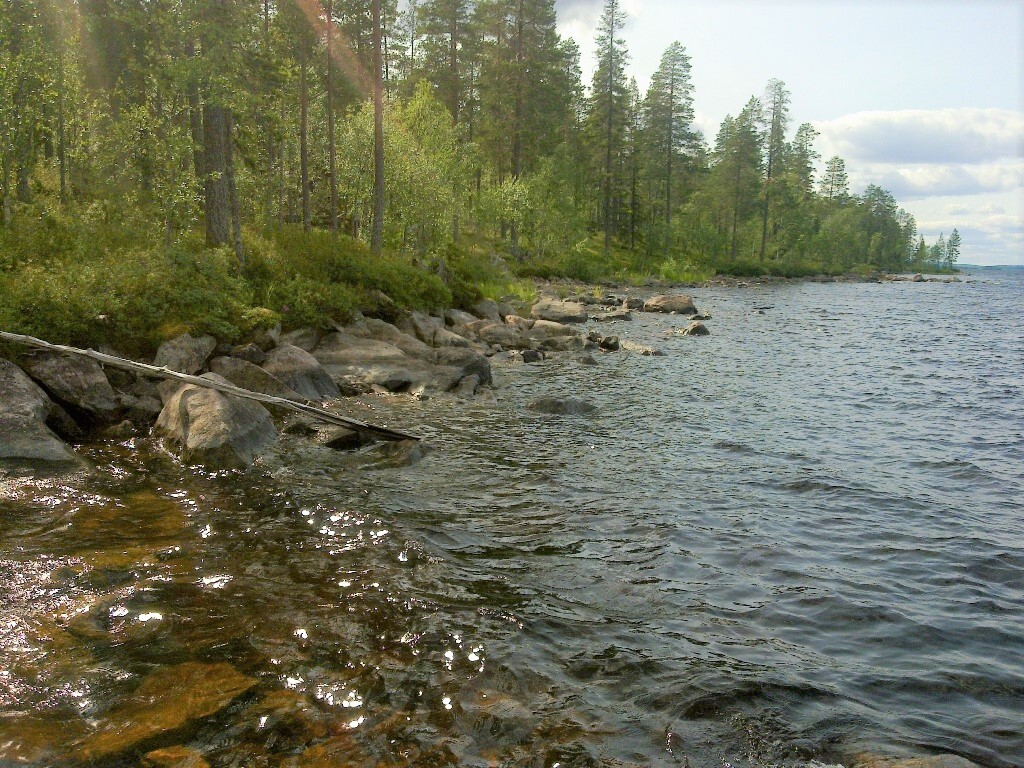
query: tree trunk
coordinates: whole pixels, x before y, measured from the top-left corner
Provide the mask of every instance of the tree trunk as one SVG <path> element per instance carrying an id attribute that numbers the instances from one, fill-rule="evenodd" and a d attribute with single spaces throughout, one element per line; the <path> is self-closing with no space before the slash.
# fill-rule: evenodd
<path id="1" fill-rule="evenodd" d="M 608 85 L 607 98 L 608 102 L 606 132 L 606 152 L 604 202 L 604 220 L 605 228 L 604 249 L 606 253 L 610 251 L 612 230 L 612 168 L 613 150 L 612 146 L 614 99 L 614 65 L 615 43 L 615 17 L 616 5 L 613 1 L 612 6 L 608 54 Z"/>
<path id="2" fill-rule="evenodd" d="M 206 103 L 203 107 L 203 149 L 202 166 L 205 174 L 204 179 L 206 229 L 206 240 L 208 245 L 216 247 L 225 245 L 231 242 L 231 206 L 227 162 L 228 111 L 225 107 Z"/>
<path id="3" fill-rule="evenodd" d="M 385 177 L 383 123 L 383 98 L 381 32 L 381 0 L 372 0 L 373 30 L 373 75 L 374 123 L 374 179 L 373 202 L 373 222 L 371 240 L 372 253 L 379 254 L 382 248 L 383 233 Z"/>
<path id="4" fill-rule="evenodd" d="M 305 41 L 300 39 L 300 174 L 302 218 L 303 230 L 307 232 L 311 229 L 310 192 L 308 161 L 308 98 L 307 55 Z"/>
<path id="5" fill-rule="evenodd" d="M 235 175 L 235 168 L 233 150 L 233 116 L 231 110 L 226 110 L 225 131 L 225 173 L 229 198 L 231 222 L 232 245 L 237 258 L 242 264 L 246 263 L 242 241 L 240 202 L 238 198 Z"/>
<path id="6" fill-rule="evenodd" d="M 332 232 L 338 233 L 338 196 L 334 109 L 333 104 L 333 63 L 332 59 L 333 47 L 333 0 L 327 0 L 327 35 L 326 46 L 327 60 L 326 83 L 326 101 L 328 136 L 329 163 L 330 205 L 330 225 Z"/>

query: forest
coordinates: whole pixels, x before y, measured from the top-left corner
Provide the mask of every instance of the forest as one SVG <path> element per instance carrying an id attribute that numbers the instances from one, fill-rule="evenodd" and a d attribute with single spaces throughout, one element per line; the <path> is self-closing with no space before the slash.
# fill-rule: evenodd
<path id="1" fill-rule="evenodd" d="M 559 35 L 554 0 L 188 0 L 1 0 L 0 8 L 0 326 L 65 342 L 145 348 L 180 330 L 194 328 L 233 338 L 262 324 L 330 326 L 358 311 L 464 305 L 482 297 L 530 293 L 532 278 L 566 277 L 586 281 L 699 281 L 717 274 L 789 276 L 952 269 L 961 250 L 958 232 L 929 246 L 889 192 L 875 185 L 852 195 L 843 158 L 820 160 L 812 124 L 792 125 L 790 91 L 774 78 L 707 138 L 695 129 L 691 60 L 681 41 L 668 46 L 644 93 L 629 72 L 629 54 L 621 32 L 629 22 L 618 0 L 606 0 L 596 37 L 597 66 L 585 84 L 577 44 Z"/>

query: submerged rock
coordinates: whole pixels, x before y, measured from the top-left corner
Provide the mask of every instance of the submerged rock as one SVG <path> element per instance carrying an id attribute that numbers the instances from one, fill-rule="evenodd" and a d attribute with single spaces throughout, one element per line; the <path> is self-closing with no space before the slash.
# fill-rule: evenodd
<path id="1" fill-rule="evenodd" d="M 11 464 L 18 465 L 39 463 L 69 465 L 81 465 L 85 462 L 47 426 L 46 421 L 59 410 L 40 387 L 33 382 L 19 367 L 4 359 L 0 359 L 0 464 Z"/>
<path id="2" fill-rule="evenodd" d="M 659 349 L 628 340 L 623 340 L 620 344 L 620 349 L 624 351 L 633 352 L 637 353 L 643 356 L 662 356 L 665 354 Z"/>
<path id="3" fill-rule="evenodd" d="M 681 295 L 663 295 L 655 296 L 646 301 L 642 308 L 646 312 L 673 313 L 692 315 L 697 313 L 691 296 Z"/>
<path id="4" fill-rule="evenodd" d="M 272 445 L 276 438 L 276 431 L 268 411 L 258 403 L 195 385 L 187 385 L 174 394 L 161 413 L 154 428 L 156 433 L 165 437 L 185 462 L 202 464 L 211 469 L 236 469 L 247 468 L 256 456 Z M 203 377 L 223 383 L 230 383 L 216 374 L 207 374 Z"/>
<path id="5" fill-rule="evenodd" d="M 976 763 L 959 756 L 948 754 L 919 758 L 889 758 L 864 754 L 854 757 L 851 768 L 981 768 Z"/>
<path id="6" fill-rule="evenodd" d="M 298 394 L 310 400 L 322 400 L 340 397 L 340 391 L 331 377 L 318 360 L 311 354 L 295 346 L 282 343 L 269 352 L 262 368 Z"/>
<path id="7" fill-rule="evenodd" d="M 117 756 L 141 750 L 147 743 L 219 712 L 236 698 L 256 685 L 256 680 L 242 674 L 227 663 L 207 664 L 191 662 L 160 669 L 145 678 L 135 692 L 100 719 L 96 731 L 79 742 L 73 756 L 83 762 L 107 760 Z"/>
<path id="8" fill-rule="evenodd" d="M 154 750 L 144 755 L 141 763 L 143 768 L 210 768 L 209 764 L 199 752 L 180 745 Z"/>
<path id="9" fill-rule="evenodd" d="M 527 407 L 532 411 L 549 414 L 560 415 L 575 415 L 588 414 L 597 410 L 596 406 L 584 400 L 572 398 L 546 397 L 531 402 Z"/>
<path id="10" fill-rule="evenodd" d="M 709 336 L 710 332 L 702 322 L 698 321 L 693 321 L 684 328 L 678 329 L 675 333 L 680 336 Z"/>

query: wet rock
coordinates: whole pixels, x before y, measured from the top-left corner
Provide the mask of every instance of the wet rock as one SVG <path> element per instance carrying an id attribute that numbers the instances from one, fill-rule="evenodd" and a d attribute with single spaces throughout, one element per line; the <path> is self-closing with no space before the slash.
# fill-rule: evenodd
<path id="1" fill-rule="evenodd" d="M 599 322 L 626 321 L 632 321 L 633 319 L 632 313 L 626 309 L 621 309 L 602 313 L 594 315 L 592 319 Z"/>
<path id="2" fill-rule="evenodd" d="M 918 283 L 925 282 L 925 279 L 922 274 L 914 274 L 908 281 Z"/>
<path id="3" fill-rule="evenodd" d="M 154 739 L 163 737 L 222 710 L 236 698 L 256 685 L 256 680 L 244 676 L 227 663 L 209 664 L 191 662 L 160 669 L 145 678 L 135 692 L 101 718 L 96 731 L 79 742 L 74 753 L 75 758 L 83 762 L 106 760 L 140 750 Z"/>
<path id="4" fill-rule="evenodd" d="M 115 440 L 125 440 L 135 436 L 137 431 L 134 423 L 130 419 L 126 419 L 117 424 L 111 425 L 100 430 L 99 435 L 100 439 Z"/>
<path id="5" fill-rule="evenodd" d="M 119 415 L 120 409 L 116 394 L 99 364 L 93 360 L 79 356 L 45 352 L 38 352 L 25 361 L 25 371 L 48 392 L 51 398 L 92 424 L 106 424 L 115 421 Z"/>
<path id="6" fill-rule="evenodd" d="M 560 336 L 550 337 L 540 342 L 539 348 L 545 351 L 558 352 L 571 352 L 584 350 L 588 344 L 582 335 L 574 335 L 572 336 Z"/>
<path id="7" fill-rule="evenodd" d="M 623 300 L 623 307 L 629 310 L 643 309 L 645 303 L 644 299 L 637 297 L 628 297 Z"/>
<path id="8" fill-rule="evenodd" d="M 144 395 L 140 396 L 133 394 L 121 393 L 118 397 L 122 410 L 127 419 L 139 426 L 149 427 L 158 417 L 163 407 L 159 396 Z"/>
<path id="9" fill-rule="evenodd" d="M 601 337 L 598 342 L 599 348 L 605 351 L 610 352 L 619 351 L 621 344 L 618 336 L 607 336 Z"/>
<path id="10" fill-rule="evenodd" d="M 282 382 L 286 386 L 305 398 L 316 401 L 339 397 L 340 391 L 331 377 L 318 360 L 311 354 L 290 344 L 280 344 L 267 354 L 267 359 L 262 368 Z"/>
<path id="11" fill-rule="evenodd" d="M 46 420 L 56 411 L 56 407 L 41 388 L 32 381 L 19 367 L 4 359 L 0 359 L 0 465 L 22 465 L 39 463 L 65 465 L 84 465 L 84 461 L 46 426 Z"/>
<path id="12" fill-rule="evenodd" d="M 637 353 L 643 356 L 662 356 L 665 354 L 659 349 L 627 340 L 620 341 L 620 350 Z"/>
<path id="13" fill-rule="evenodd" d="M 479 376 L 474 374 L 463 378 L 458 384 L 455 390 L 457 396 L 466 399 L 471 399 L 476 393 L 479 388 L 480 384 Z"/>
<path id="14" fill-rule="evenodd" d="M 262 348 L 253 343 L 249 343 L 232 347 L 230 351 L 230 356 L 247 362 L 257 366 L 262 365 L 266 360 L 266 354 Z"/>
<path id="15" fill-rule="evenodd" d="M 586 366 L 594 366 L 599 365 L 597 361 L 592 355 L 588 353 L 584 353 L 577 359 L 580 364 Z"/>
<path id="16" fill-rule="evenodd" d="M 319 341 L 319 334 L 315 329 L 307 327 L 281 334 L 279 343 L 292 345 L 310 353 L 315 349 Z"/>
<path id="17" fill-rule="evenodd" d="M 336 450 L 353 450 L 369 443 L 370 439 L 364 434 L 352 429 L 334 425 L 330 425 L 316 430 L 318 442 L 326 447 Z"/>
<path id="18" fill-rule="evenodd" d="M 862 754 L 855 757 L 850 768 L 981 768 L 976 764 L 962 757 L 950 754 L 918 758 L 889 758 L 872 755 Z"/>
<path id="19" fill-rule="evenodd" d="M 269 372 L 259 366 L 242 359 L 234 357 L 217 357 L 210 361 L 211 371 L 238 387 L 251 391 L 298 402 L 306 400 L 303 396 L 293 390 Z"/>
<path id="20" fill-rule="evenodd" d="M 403 440 L 403 441 L 383 443 L 380 450 L 383 459 L 378 466 L 383 466 L 397 468 L 412 466 L 422 460 L 427 454 L 429 450 L 422 441 L 412 440 Z"/>
<path id="21" fill-rule="evenodd" d="M 296 764 L 297 768 L 348 768 L 355 765 L 361 765 L 365 757 L 348 734 L 342 734 L 332 738 L 325 742 L 307 748 L 298 756 Z"/>
<path id="22" fill-rule="evenodd" d="M 477 375 L 481 385 L 488 385 L 492 383 L 492 372 L 489 360 L 485 356 L 470 349 L 453 348 L 437 350 L 434 360 L 440 369 L 436 377 L 437 382 L 443 381 L 453 375 L 457 377 L 454 383 L 456 383 L 466 376 Z M 451 389 L 454 384 L 446 388 Z"/>
<path id="23" fill-rule="evenodd" d="M 154 750 L 144 755 L 141 762 L 142 768 L 210 768 L 209 764 L 199 752 L 180 745 L 162 749 Z"/>
<path id="24" fill-rule="evenodd" d="M 547 298 L 537 302 L 530 311 L 533 318 L 559 323 L 583 323 L 589 318 L 585 306 L 574 302 L 565 302 Z"/>
<path id="25" fill-rule="evenodd" d="M 498 323 L 502 323 L 502 317 L 497 302 L 490 299 L 482 299 L 471 308 L 471 311 L 476 317 Z"/>
<path id="26" fill-rule="evenodd" d="M 541 413 L 560 415 L 579 415 L 592 413 L 597 410 L 596 406 L 584 400 L 573 398 L 545 397 L 532 402 L 527 406 L 530 410 Z"/>
<path id="27" fill-rule="evenodd" d="M 693 321 L 684 328 L 678 329 L 675 333 L 680 336 L 709 336 L 710 332 L 702 322 L 698 321 Z"/>
<path id="28" fill-rule="evenodd" d="M 524 350 L 522 353 L 522 358 L 524 363 L 537 363 L 541 362 L 545 359 L 543 352 L 536 350 Z"/>
<path id="29" fill-rule="evenodd" d="M 655 296 L 646 301 L 642 308 L 646 312 L 673 313 L 691 315 L 697 313 L 691 296 L 681 295 L 663 295 Z"/>
<path id="30" fill-rule="evenodd" d="M 85 723 L 77 719 L 65 717 L 54 718 L 19 712 L 12 712 L 0 717 L 0 765 L 8 766 L 29 764 L 40 765 L 59 765 L 56 755 L 68 742 L 84 733 L 86 729 Z"/>
<path id="31" fill-rule="evenodd" d="M 161 412 L 155 427 L 155 433 L 165 437 L 186 463 L 199 463 L 213 469 L 247 468 L 256 456 L 271 446 L 276 438 L 276 431 L 268 411 L 258 403 L 195 385 L 186 385 L 174 395 Z M 211 373 L 203 376 L 212 380 L 227 383 L 223 378 Z"/>

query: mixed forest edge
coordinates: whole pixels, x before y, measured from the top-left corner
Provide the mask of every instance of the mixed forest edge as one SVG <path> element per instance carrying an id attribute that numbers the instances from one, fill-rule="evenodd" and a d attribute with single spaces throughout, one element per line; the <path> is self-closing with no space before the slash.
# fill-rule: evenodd
<path id="1" fill-rule="evenodd" d="M 329 328 L 356 315 L 470 306 L 481 298 L 531 297 L 535 279 L 565 278 L 590 283 L 700 283 L 717 275 L 794 277 L 954 270 L 961 246 L 957 231 L 928 246 L 912 218 L 878 185 L 851 195 L 843 158 L 830 158 L 819 176 L 813 125 L 791 126 L 789 90 L 779 79 L 724 120 L 712 145 L 695 129 L 690 57 L 680 42 L 667 48 L 645 94 L 627 74 L 629 55 L 620 33 L 627 20 L 616 0 L 606 0 L 597 36 L 598 63 L 589 88 L 583 85 L 578 47 L 557 33 L 554 0 L 423 0 L 398 7 L 397 0 L 174 0 L 168 3 L 25 0 L 0 6 L 0 328 L 65 344 L 145 353 L 184 331 L 210 333 L 227 342 L 272 326 Z"/>

